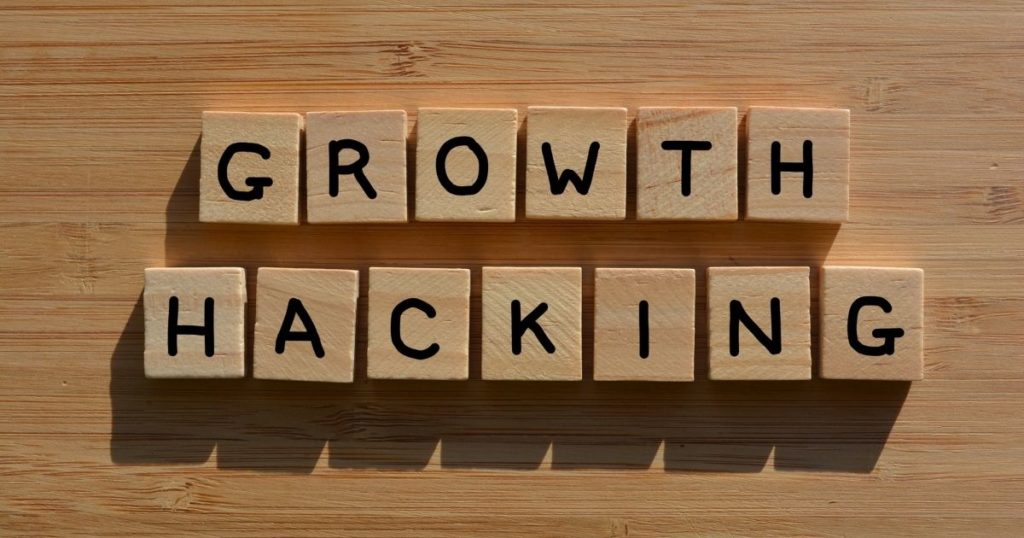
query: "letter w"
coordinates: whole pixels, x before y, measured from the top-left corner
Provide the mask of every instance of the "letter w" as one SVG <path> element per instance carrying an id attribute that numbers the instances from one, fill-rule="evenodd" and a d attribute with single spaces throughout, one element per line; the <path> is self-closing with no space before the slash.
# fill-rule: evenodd
<path id="1" fill-rule="evenodd" d="M 575 170 L 566 168 L 559 174 L 555 165 L 550 143 L 544 142 L 541 147 L 552 194 L 559 195 L 564 193 L 570 181 L 580 195 L 585 195 L 589 192 L 600 147 L 600 142 L 594 141 L 589 148 L 584 173 L 582 179 Z"/>

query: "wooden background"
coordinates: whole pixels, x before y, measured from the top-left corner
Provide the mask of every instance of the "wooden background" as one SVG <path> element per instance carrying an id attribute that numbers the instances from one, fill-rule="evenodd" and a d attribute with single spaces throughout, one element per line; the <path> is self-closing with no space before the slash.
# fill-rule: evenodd
<path id="1" fill-rule="evenodd" d="M 1017 2 L 748 3 L 678 7 L 679 2 L 446 4 L 272 2 L 246 8 L 104 0 L 64 4 L 2 2 L 0 10 L 0 534 L 335 535 L 659 536 L 685 534 L 876 534 L 1019 535 L 1024 518 L 1024 336 L 1024 11 Z M 474 314 L 479 313 L 479 267 L 490 264 L 583 265 L 586 331 L 591 325 L 594 266 L 696 266 L 701 295 L 707 265 L 826 263 L 924 267 L 926 274 L 926 380 L 911 384 L 856 382 L 711 383 L 707 380 L 704 330 L 698 331 L 698 379 L 694 384 L 504 383 L 479 381 L 479 318 L 473 319 L 473 382 L 366 382 L 363 353 L 354 386 L 243 382 L 151 382 L 143 379 L 141 291 L 146 266 L 242 265 L 251 273 L 260 265 L 359 268 L 382 265 L 470 267 L 474 277 Z M 198 137 L 204 109 L 263 111 L 406 108 L 414 121 L 418 106 L 517 106 L 534 105 L 654 105 L 822 105 L 853 110 L 851 221 L 839 227 L 756 223 L 552 223 L 269 227 L 201 225 L 197 220 Z"/>

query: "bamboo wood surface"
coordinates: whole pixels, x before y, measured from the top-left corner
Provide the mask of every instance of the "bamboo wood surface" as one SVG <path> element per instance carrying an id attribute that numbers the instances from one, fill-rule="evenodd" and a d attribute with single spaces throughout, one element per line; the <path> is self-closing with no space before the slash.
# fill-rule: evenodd
<path id="1" fill-rule="evenodd" d="M 683 6 L 678 2 L 400 3 L 396 2 L 212 4 L 92 1 L 0 3 L 0 534 L 287 536 L 345 535 L 665 536 L 682 534 L 867 535 L 1019 535 L 1024 518 L 1024 285 L 1024 11 L 1017 2 L 740 2 Z M 199 132 L 202 110 L 277 111 L 407 109 L 414 131 L 417 107 L 516 107 L 523 116 L 528 105 L 628 107 L 631 122 L 639 106 L 737 106 L 741 114 L 753 105 L 850 107 L 852 121 L 850 221 L 842 225 L 636 222 L 632 186 L 626 222 L 427 223 L 278 227 L 198 223 Z M 722 265 L 825 265 L 919 266 L 925 270 L 925 380 L 917 383 L 841 382 L 708 382 L 704 301 L 706 267 Z M 355 385 L 319 385 L 258 381 L 147 381 L 143 376 L 142 284 L 145 267 L 212 265 L 246 267 L 251 297 L 258 266 L 353 268 L 362 270 Z M 592 334 L 594 267 L 692 267 L 697 269 L 697 381 L 691 384 L 485 382 L 480 380 L 480 268 L 485 265 L 574 265 L 584 267 L 584 335 Z M 468 267 L 472 272 L 471 378 L 468 382 L 366 381 L 366 268 L 376 265 Z M 593 349 L 586 336 L 585 379 L 592 379 Z M 523 161 L 520 156 L 518 213 L 522 215 Z"/>

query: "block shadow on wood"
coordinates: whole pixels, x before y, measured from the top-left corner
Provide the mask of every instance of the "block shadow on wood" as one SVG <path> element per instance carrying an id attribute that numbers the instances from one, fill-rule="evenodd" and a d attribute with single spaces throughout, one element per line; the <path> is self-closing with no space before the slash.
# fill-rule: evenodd
<path id="1" fill-rule="evenodd" d="M 646 469 L 663 463 L 666 471 L 718 471 L 755 472 L 764 468 L 773 452 L 775 469 L 868 472 L 874 468 L 910 387 L 907 383 L 861 382 L 708 382 L 704 306 L 706 267 L 724 265 L 821 265 L 838 230 L 838 226 L 776 223 L 590 222 L 521 222 L 505 224 L 424 223 L 282 227 L 250 225 L 217 225 L 198 223 L 199 144 L 197 140 L 168 202 L 165 266 L 238 266 L 246 268 L 250 298 L 255 298 L 255 269 L 261 266 L 352 268 L 361 270 L 356 352 L 356 384 L 335 384 L 214 380 L 148 381 L 142 373 L 143 333 L 141 293 L 111 359 L 112 459 L 117 464 L 201 464 L 215 452 L 219 467 L 310 473 L 328 445 L 327 464 L 334 468 L 421 469 L 433 464 L 452 469 Z M 485 382 L 480 379 L 480 268 L 485 265 L 575 265 L 584 267 L 584 334 L 592 334 L 594 267 L 692 267 L 697 269 L 696 383 L 643 383 L 593 382 L 593 344 L 585 337 L 583 382 Z M 376 265 L 468 267 L 473 271 L 470 382 L 366 381 L 366 268 Z M 812 320 L 816 319 L 816 278 L 812 270 Z M 248 319 L 253 320 L 253 300 L 249 300 Z M 247 329 L 251 358 L 252 323 Z"/>
<path id="2" fill-rule="evenodd" d="M 209 460 L 215 446 L 218 466 L 226 468 L 245 468 L 299 472 L 309 472 L 317 463 L 339 407 L 344 405 L 328 395 L 294 391 L 290 394 L 277 386 L 267 389 L 252 381 L 220 380 L 147 380 L 143 373 L 144 319 L 141 293 L 111 359 L 110 397 L 112 409 L 111 458 L 114 463 L 135 465 L 158 464 L 200 464 Z"/>
<path id="3" fill-rule="evenodd" d="M 110 396 L 112 409 L 111 442 L 111 460 L 118 464 L 198 464 L 206 461 L 210 456 L 217 441 L 216 426 L 210 418 L 221 415 L 221 406 L 212 401 L 213 395 L 222 392 L 212 383 L 191 384 L 178 391 L 165 390 L 166 384 L 147 381 L 144 376 L 143 362 L 144 340 L 144 320 L 141 291 L 111 358 L 110 369 Z"/>
<path id="4" fill-rule="evenodd" d="M 430 464 L 440 441 L 440 467 L 533 470 L 549 465 L 555 469 L 645 469 L 658 466 L 656 455 L 664 442 L 663 464 L 666 471 L 760 471 L 774 448 L 775 469 L 869 472 L 874 468 L 909 389 L 909 383 L 815 381 L 803 382 L 688 383 L 510 382 L 357 381 L 354 385 L 280 382 L 196 380 L 164 381 L 145 380 L 142 369 L 142 305 L 140 297 L 111 360 L 112 460 L 119 464 L 200 464 L 209 460 L 215 446 L 218 467 L 308 473 L 318 464 L 325 444 L 330 441 L 328 464 L 335 468 L 420 469 Z"/>

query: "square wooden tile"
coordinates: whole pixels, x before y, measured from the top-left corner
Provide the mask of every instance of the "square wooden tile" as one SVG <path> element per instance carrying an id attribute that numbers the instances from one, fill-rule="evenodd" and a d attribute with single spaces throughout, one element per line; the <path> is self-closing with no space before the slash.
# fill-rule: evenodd
<path id="1" fill-rule="evenodd" d="M 221 223 L 298 224 L 299 153 L 302 118 L 299 114 L 284 113 L 204 112 L 202 118 L 200 201 L 199 217 L 201 222 Z"/>
<path id="2" fill-rule="evenodd" d="M 707 270 L 708 307 L 709 377 L 714 380 L 804 380 L 811 378 L 809 267 L 712 267 Z"/>
<path id="3" fill-rule="evenodd" d="M 482 285 L 482 378 L 491 380 L 582 380 L 582 270 L 577 267 L 484 267 Z"/>
<path id="4" fill-rule="evenodd" d="M 418 111 L 416 160 L 417 166 L 415 220 L 420 221 L 484 221 L 511 222 L 515 220 L 515 203 L 518 114 L 516 109 L 459 109 L 423 108 Z"/>
<path id="5" fill-rule="evenodd" d="M 922 269 L 831 266 L 821 268 L 820 335 L 821 358 L 820 365 L 820 377 L 831 379 L 897 380 L 908 381 L 923 379 L 923 301 L 924 275 Z"/>
<path id="6" fill-rule="evenodd" d="M 850 140 L 850 112 L 844 109 L 751 107 L 747 117 L 747 160 L 746 215 L 748 219 L 823 222 L 842 222 L 848 219 Z"/>
<path id="7" fill-rule="evenodd" d="M 311 112 L 306 115 L 306 177 L 307 221 L 311 223 L 380 222 L 406 222 L 408 201 L 406 160 L 407 150 L 406 142 L 407 126 L 405 110 L 378 110 L 343 112 Z"/>
<path id="8" fill-rule="evenodd" d="M 470 305 L 470 271 L 466 269 L 444 268 L 395 268 L 373 267 L 369 272 L 368 377 L 372 379 L 411 379 L 468 380 Z"/>
<path id="9" fill-rule="evenodd" d="M 720 220 L 733 221 L 738 219 L 738 182 L 737 175 L 738 141 L 737 108 L 639 108 L 637 116 L 637 218 L 641 220 Z"/>
<path id="10" fill-rule="evenodd" d="M 145 273 L 144 308 L 145 312 L 145 336 L 144 369 L 146 378 L 240 378 L 245 376 L 244 353 L 246 287 L 244 270 L 240 268 L 146 268 Z"/>
<path id="11" fill-rule="evenodd" d="M 254 378 L 264 379 L 347 383 L 353 380 L 354 351 L 356 334 L 356 313 L 359 288 L 357 270 L 344 270 L 274 268 L 259 268 L 257 279 L 256 318 L 254 337 Z"/>
<path id="12" fill-rule="evenodd" d="M 624 220 L 626 213 L 626 147 L 627 133 L 626 108 L 529 107 L 527 122 L 527 145 L 526 196 L 525 205 L 526 217 L 532 219 L 567 219 Z"/>
<path id="13" fill-rule="evenodd" d="M 673 381 L 692 381 L 694 377 L 694 336 L 695 272 L 691 269 L 632 269 L 597 268 L 595 274 L 594 380 Z"/>

